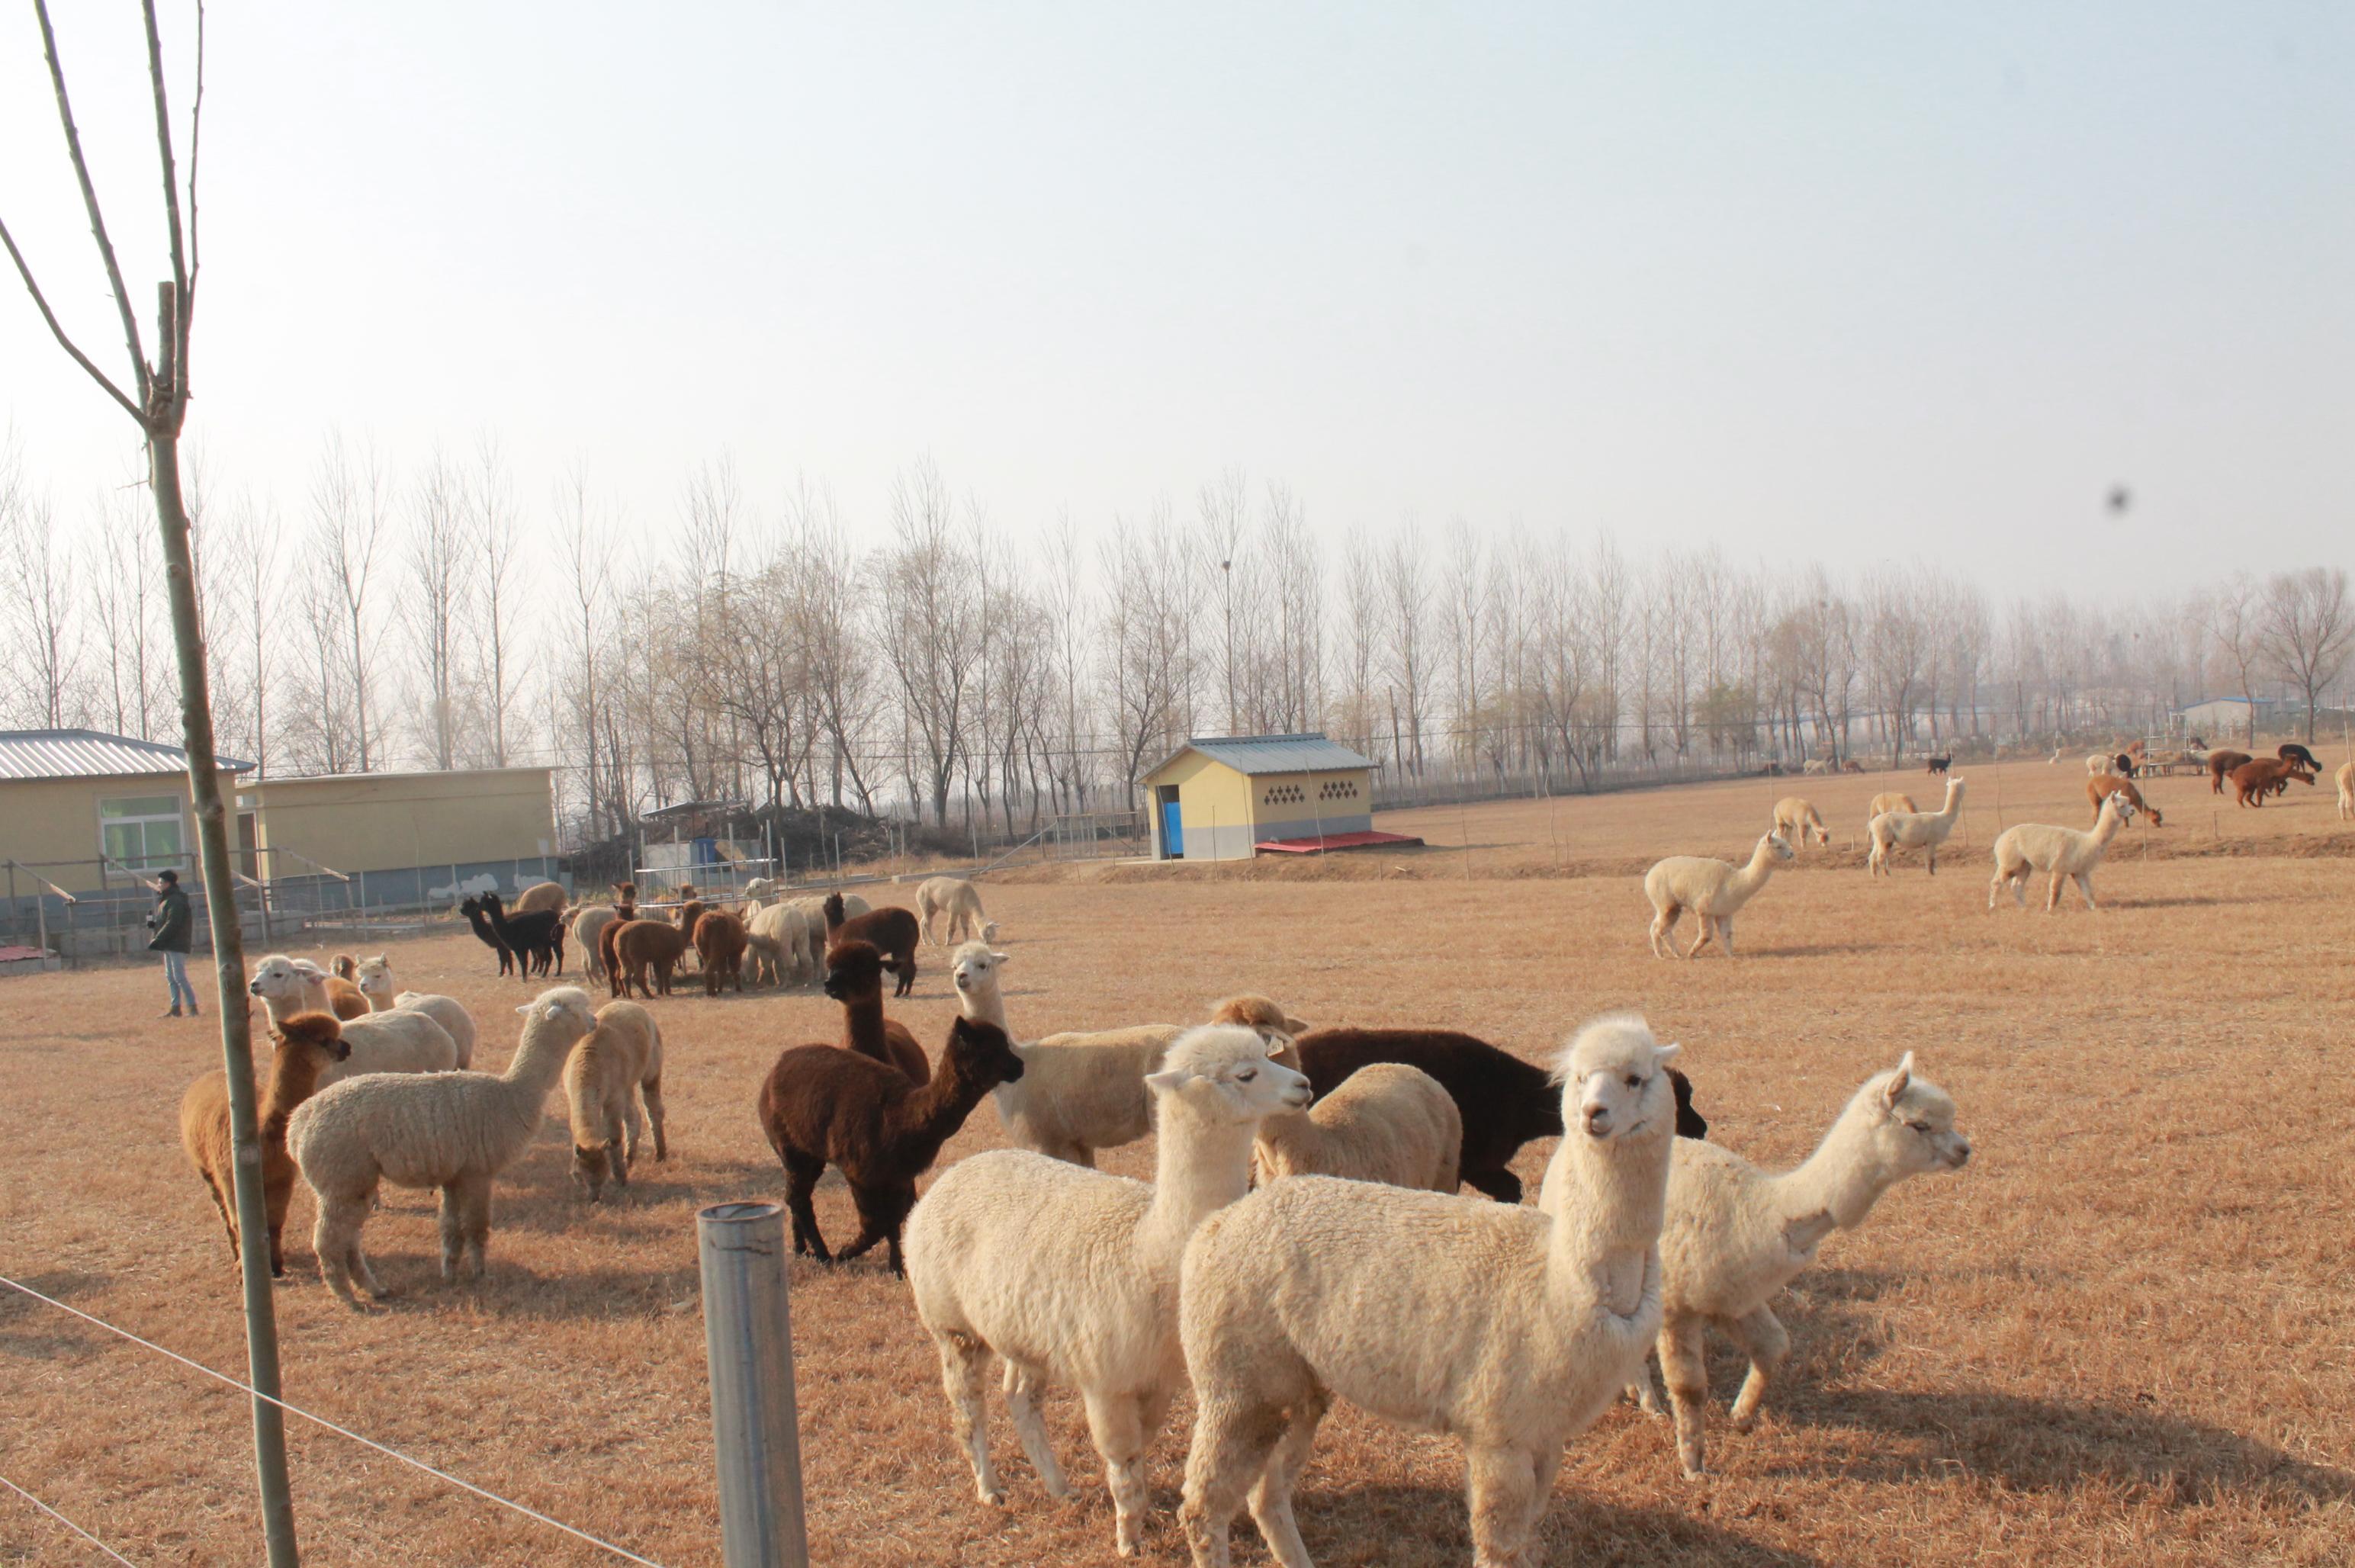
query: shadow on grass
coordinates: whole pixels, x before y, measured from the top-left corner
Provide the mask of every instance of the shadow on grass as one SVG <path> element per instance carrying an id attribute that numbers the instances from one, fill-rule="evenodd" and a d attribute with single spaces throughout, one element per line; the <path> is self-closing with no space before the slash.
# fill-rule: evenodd
<path id="1" fill-rule="evenodd" d="M 1738 1568 L 1824 1568 L 1820 1559 L 1753 1541 L 1676 1508 L 1641 1509 L 1607 1505 L 1579 1495 L 1574 1482 L 1557 1488 L 1539 1528 L 1538 1547 L 1529 1561 L 1553 1568 L 1597 1563 L 1706 1564 Z M 1392 1486 L 1355 1487 L 1337 1491 L 1319 1490 L 1313 1464 L 1294 1497 L 1303 1540 L 1316 1562 L 1333 1564 L 1462 1563 L 1473 1555 L 1465 1496 L 1461 1489 Z M 1238 1563 L 1266 1560 L 1247 1512 L 1239 1514 L 1231 1537 Z M 1412 1541 L 1413 1555 L 1400 1549 Z"/>
<path id="2" fill-rule="evenodd" d="M 97 1355 L 111 1337 L 73 1317 L 19 1292 L 0 1285 L 0 1359 L 36 1361 L 86 1359 Z M 59 1270 L 20 1276 L 21 1284 L 58 1301 L 70 1304 L 102 1289 L 109 1282 L 105 1276 L 77 1271 Z"/>

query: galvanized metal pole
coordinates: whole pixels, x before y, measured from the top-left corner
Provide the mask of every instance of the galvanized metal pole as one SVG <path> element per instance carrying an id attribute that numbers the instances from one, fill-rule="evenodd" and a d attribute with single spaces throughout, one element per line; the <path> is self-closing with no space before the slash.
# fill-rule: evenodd
<path id="1" fill-rule="evenodd" d="M 725 1568 L 806 1568 L 807 1557 L 787 1292 L 783 1210 L 772 1202 L 732 1202 L 705 1208 L 697 1216 Z"/>

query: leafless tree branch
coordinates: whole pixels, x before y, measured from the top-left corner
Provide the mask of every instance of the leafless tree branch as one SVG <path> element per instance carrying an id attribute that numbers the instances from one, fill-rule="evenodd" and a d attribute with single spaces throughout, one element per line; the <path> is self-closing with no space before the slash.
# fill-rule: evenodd
<path id="1" fill-rule="evenodd" d="M 69 157 L 117 305 L 134 368 L 141 406 L 134 409 L 134 417 L 146 420 L 144 406 L 151 395 L 151 377 L 128 292 L 108 233 L 72 112 L 46 0 L 33 0 Z M 77 354 L 87 368 L 90 361 Z"/>
<path id="2" fill-rule="evenodd" d="M 5 222 L 0 220 L 0 245 L 4 245 L 41 315 L 59 345 L 89 375 L 134 419 L 144 420 L 144 411 L 111 380 L 69 338 L 51 308 Z"/>

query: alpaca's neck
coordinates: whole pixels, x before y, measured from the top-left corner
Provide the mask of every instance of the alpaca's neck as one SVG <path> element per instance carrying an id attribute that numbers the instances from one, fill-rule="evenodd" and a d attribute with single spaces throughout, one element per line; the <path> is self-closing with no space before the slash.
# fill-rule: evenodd
<path id="1" fill-rule="evenodd" d="M 1760 889 L 1776 869 L 1776 859 L 1772 842 L 1761 842 L 1747 864 L 1736 870 L 1728 882 L 1728 889 L 1738 898 L 1745 900 Z"/>
<path id="2" fill-rule="evenodd" d="M 1188 1239 L 1204 1218 L 1241 1199 L 1249 1189 L 1251 1150 L 1261 1124 L 1211 1123 L 1173 1095 L 1157 1096 L 1156 1161 L 1152 1201 L 1135 1236 L 1138 1256 L 1150 1266 L 1166 1268 L 1174 1275 Z"/>
<path id="3" fill-rule="evenodd" d="M 1872 1129 L 1876 1114 L 1859 1102 L 1852 1102 L 1809 1158 L 1793 1170 L 1770 1179 L 1777 1210 L 1787 1226 L 1796 1227 L 1791 1238 L 1799 1245 L 1810 1246 L 1833 1229 L 1851 1229 L 1862 1223 L 1872 1207 L 1897 1179 L 1873 1156 Z"/>
<path id="4" fill-rule="evenodd" d="M 2097 849 L 2105 849 L 2115 837 L 2124 825 L 2123 815 L 2114 810 L 2106 809 L 2102 814 L 2091 836 L 2092 841 Z"/>
<path id="5" fill-rule="evenodd" d="M 1962 790 L 1960 785 L 1950 784 L 1947 789 L 1946 797 L 1940 810 L 1934 815 L 1949 824 L 1958 816 L 1962 801 Z"/>
<path id="6" fill-rule="evenodd" d="M 325 1064 L 322 1053 L 311 1046 L 289 1044 L 276 1053 L 271 1081 L 260 1113 L 261 1135 L 265 1143 L 282 1142 L 287 1120 L 294 1110 L 314 1092 Z"/>
<path id="7" fill-rule="evenodd" d="M 524 1031 L 515 1055 L 501 1077 L 503 1082 L 531 1096 L 533 1105 L 540 1104 L 561 1074 L 566 1059 L 579 1037 L 568 1038 L 534 1021 Z"/>
<path id="8" fill-rule="evenodd" d="M 375 991 L 364 990 L 363 994 L 372 1012 L 383 1012 L 392 1010 L 396 1005 L 394 996 L 389 991 Z"/>
<path id="9" fill-rule="evenodd" d="M 1637 1310 L 1662 1227 L 1672 1146 L 1672 1123 L 1665 1122 L 1636 1136 L 1600 1143 L 1574 1128 L 1564 1137 L 1550 1164 L 1545 1188 L 1557 1196 L 1549 1241 L 1549 1271 L 1555 1288 L 1584 1293 L 1624 1316 Z"/>
<path id="10" fill-rule="evenodd" d="M 1012 1038 L 1002 995 L 995 983 L 958 992 L 961 1012 L 968 1020 L 993 1024 Z"/>
<path id="11" fill-rule="evenodd" d="M 1256 1139 L 1295 1168 L 1317 1169 L 1327 1165 L 1323 1156 L 1330 1149 L 1335 1135 L 1330 1129 L 1315 1121 L 1311 1113 L 1305 1110 L 1296 1114 L 1286 1114 L 1270 1117 L 1257 1127 Z"/>
<path id="12" fill-rule="evenodd" d="M 956 1055 L 951 1053 L 932 1078 L 900 1101 L 894 1126 L 889 1128 L 890 1140 L 904 1163 L 910 1156 L 921 1156 L 921 1161 L 910 1168 L 919 1169 L 929 1165 L 940 1148 L 961 1126 L 990 1087 L 978 1083 Z"/>
<path id="13" fill-rule="evenodd" d="M 849 1048 L 884 1061 L 891 1061 L 887 1043 L 883 1005 L 879 990 L 855 996 L 845 1002 L 845 1040 Z"/>

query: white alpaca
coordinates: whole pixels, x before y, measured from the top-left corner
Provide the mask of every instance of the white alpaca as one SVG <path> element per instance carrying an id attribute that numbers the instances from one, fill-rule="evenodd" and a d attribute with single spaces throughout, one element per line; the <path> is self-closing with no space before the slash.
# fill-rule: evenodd
<path id="1" fill-rule="evenodd" d="M 1795 859 L 1795 850 L 1779 833 L 1771 832 L 1760 838 L 1748 863 L 1741 868 L 1711 858 L 1686 856 L 1666 858 L 1652 867 L 1645 878 L 1645 891 L 1657 913 L 1650 926 L 1651 947 L 1657 957 L 1675 956 L 1673 932 L 1684 911 L 1690 908 L 1699 918 L 1700 933 L 1686 957 L 1692 957 L 1714 937 L 1729 958 L 1733 955 L 1733 917 L 1764 886 L 1780 864 Z"/>
<path id="2" fill-rule="evenodd" d="M 1816 806 L 1804 797 L 1787 796 L 1776 802 L 1773 811 L 1773 830 L 1782 835 L 1796 848 L 1803 848 L 1811 834 L 1821 846 L 1829 847 L 1828 832 Z"/>
<path id="3" fill-rule="evenodd" d="M 1884 792 L 1874 795 L 1868 805 L 1867 835 L 1869 839 L 1870 820 L 1887 812 L 1914 813 L 1919 809 L 1914 798 L 1907 794 L 1897 792 Z"/>
<path id="4" fill-rule="evenodd" d="M 2355 819 L 2355 759 L 2340 765 L 2334 775 L 2337 791 L 2337 805 L 2339 819 L 2343 820 Z"/>
<path id="5" fill-rule="evenodd" d="M 1006 1495 L 986 1451 L 984 1379 L 992 1352 L 1005 1359 L 1007 1403 L 1023 1448 L 1050 1497 L 1067 1492 L 1035 1401 L 1041 1387 L 1059 1382 L 1081 1392 L 1116 1510 L 1116 1541 L 1123 1556 L 1138 1552 L 1147 1496 L 1142 1462 L 1184 1372 L 1178 1339 L 1178 1281 L 1188 1239 L 1203 1218 L 1245 1194 L 1253 1135 L 1263 1117 L 1309 1100 L 1307 1079 L 1271 1060 L 1258 1034 L 1235 1026 L 1203 1026 L 1181 1037 L 1148 1082 L 1159 1115 L 1154 1185 L 1092 1171 L 1027 1150 L 996 1150 L 968 1157 L 940 1177 L 907 1221 L 906 1271 L 920 1317 L 937 1343 L 955 1435 L 967 1454 L 982 1501 L 1002 1504 Z"/>
<path id="6" fill-rule="evenodd" d="M 1936 849 L 1950 837 L 1960 816 L 1966 786 L 1964 779 L 1955 776 L 1947 782 L 1945 802 L 1938 812 L 1886 811 L 1871 818 L 1867 827 L 1872 844 L 1868 861 L 1868 871 L 1894 876 L 1888 862 L 1891 851 L 1898 848 L 1923 848 L 1929 874 L 1934 875 Z"/>
<path id="7" fill-rule="evenodd" d="M 572 1049 L 563 1067 L 563 1081 L 574 1151 L 573 1175 L 591 1203 L 599 1201 L 606 1179 L 626 1187 L 645 1123 L 651 1123 L 655 1160 L 666 1160 L 666 1109 L 662 1095 L 663 1051 L 660 1031 L 650 1011 L 635 1003 L 618 999 L 597 1010 L 595 1029 Z"/>
<path id="8" fill-rule="evenodd" d="M 1962 1168 L 1970 1145 L 1955 1128 L 1955 1103 L 1941 1089 L 1914 1074 L 1910 1051 L 1895 1070 L 1874 1075 L 1855 1093 L 1811 1157 L 1791 1171 L 1771 1175 L 1718 1143 L 1676 1139 L 1661 1248 L 1663 1317 L 1657 1346 L 1676 1417 L 1679 1457 L 1688 1477 L 1704 1474 L 1705 1372 L 1702 1328 L 1714 1321 L 1746 1351 L 1751 1367 L 1731 1413 L 1735 1431 L 1748 1432 L 1773 1377 L 1788 1351 L 1788 1336 L 1768 1303 L 1814 1261 L 1818 1246 L 1833 1231 L 1857 1229 L 1881 1197 L 1906 1178 L 1935 1170 Z M 1646 1409 L 1657 1411 L 1647 1371 L 1638 1392 Z M 1540 1204 L 1550 1211 L 1561 1197 L 1548 1186 Z"/>
<path id="9" fill-rule="evenodd" d="M 986 919 L 976 887 L 963 878 L 942 877 L 926 880 L 916 891 L 916 907 L 926 942 L 943 947 L 971 938 L 991 943 L 996 939 L 996 923 Z M 944 922 L 944 932 L 935 934 L 936 917 Z"/>
<path id="10" fill-rule="evenodd" d="M 802 912 L 805 918 L 803 961 L 814 985 L 825 976 L 827 933 L 823 895 L 805 895 L 785 901 L 787 905 Z M 868 902 L 858 895 L 847 894 L 844 900 L 844 916 L 846 920 L 872 912 Z"/>
<path id="11" fill-rule="evenodd" d="M 573 912 L 570 928 L 572 944 L 581 954 L 584 969 L 591 978 L 605 978 L 601 944 L 602 933 L 618 918 L 618 911 L 609 903 L 581 906 Z"/>
<path id="12" fill-rule="evenodd" d="M 809 917 L 802 907 L 787 903 L 771 903 L 756 911 L 747 919 L 747 943 L 754 956 L 755 983 L 799 986 L 823 971 L 809 968 L 810 949 Z"/>
<path id="13" fill-rule="evenodd" d="M 455 1051 L 454 1067 L 462 1070 L 470 1068 L 478 1030 L 471 1012 L 459 1001 L 445 995 L 397 990 L 388 955 L 381 954 L 357 961 L 354 982 L 375 1013 L 402 1010 L 430 1015 L 451 1036 Z"/>
<path id="14" fill-rule="evenodd" d="M 349 1079 L 324 1089 L 298 1107 L 288 1125 L 288 1147 L 319 1202 L 314 1245 L 327 1284 L 349 1306 L 360 1307 L 353 1282 L 373 1297 L 384 1297 L 361 1247 L 361 1232 L 381 1179 L 402 1187 L 441 1189 L 442 1272 L 445 1279 L 456 1277 L 463 1254 L 476 1277 L 484 1271 L 492 1178 L 527 1150 L 572 1046 L 595 1027 L 597 1019 L 585 991 L 562 986 L 517 1010 L 526 1016 L 518 1046 L 504 1075 L 454 1072 L 421 1075 L 382 1074 Z"/>
<path id="15" fill-rule="evenodd" d="M 1802 773 L 1806 775 L 1814 775 L 1828 773 L 1831 770 L 1831 765 L 1823 759 L 1809 758 L 1803 763 Z"/>
<path id="16" fill-rule="evenodd" d="M 2019 907 L 2026 908 L 2026 882 L 2031 869 L 2050 874 L 2047 913 L 2055 912 L 2064 880 L 2073 880 L 2089 910 L 2099 908 L 2094 897 L 2093 874 L 2133 810 L 2118 795 L 2105 798 L 2094 829 L 2090 832 L 2057 826 L 2023 823 L 2009 828 L 1997 838 L 1993 847 L 1994 872 L 1990 885 L 1988 909 L 1995 909 L 1998 893 L 2009 884 Z"/>
<path id="17" fill-rule="evenodd" d="M 458 1066 L 458 1047 L 451 1033 L 431 1016 L 397 1009 L 384 1013 L 372 1012 L 343 1021 L 342 1038 L 349 1047 L 348 1056 L 321 1072 L 320 1087 L 372 1073 L 443 1073 Z M 258 964 L 248 990 L 262 999 L 273 1024 L 302 1011 L 333 1012 L 327 997 L 325 972 L 309 961 L 272 954 Z"/>
<path id="18" fill-rule="evenodd" d="M 1362 1067 L 1301 1113 L 1271 1117 L 1260 1131 L 1252 1170 L 1259 1186 L 1290 1176 L 1320 1175 L 1454 1194 L 1458 1189 L 1463 1131 L 1460 1109 L 1444 1086 L 1422 1070 L 1402 1063 L 1375 1062 Z M 1297 1049 L 1281 1036 L 1273 1060 L 1298 1070 Z"/>
<path id="19" fill-rule="evenodd" d="M 1290 1498 L 1322 1418 L 1336 1395 L 1403 1426 L 1460 1435 L 1465 1445 L 1476 1563 L 1494 1568 L 1533 1563 L 1534 1534 L 1567 1442 L 1592 1424 L 1636 1369 L 1660 1322 L 1660 1234 L 1675 1111 L 1668 1058 L 1640 1018 L 1599 1019 L 1580 1032 L 1562 1059 L 1564 1136 L 1552 1162 L 1561 1213 L 1315 1177 L 1278 1181 L 1208 1220 L 1188 1249 L 1181 1294 L 1181 1336 L 1198 1408 L 1180 1515 L 1198 1566 L 1229 1564 L 1228 1524 L 1249 1489 L 1251 1512 L 1280 1564 L 1309 1568 Z"/>

